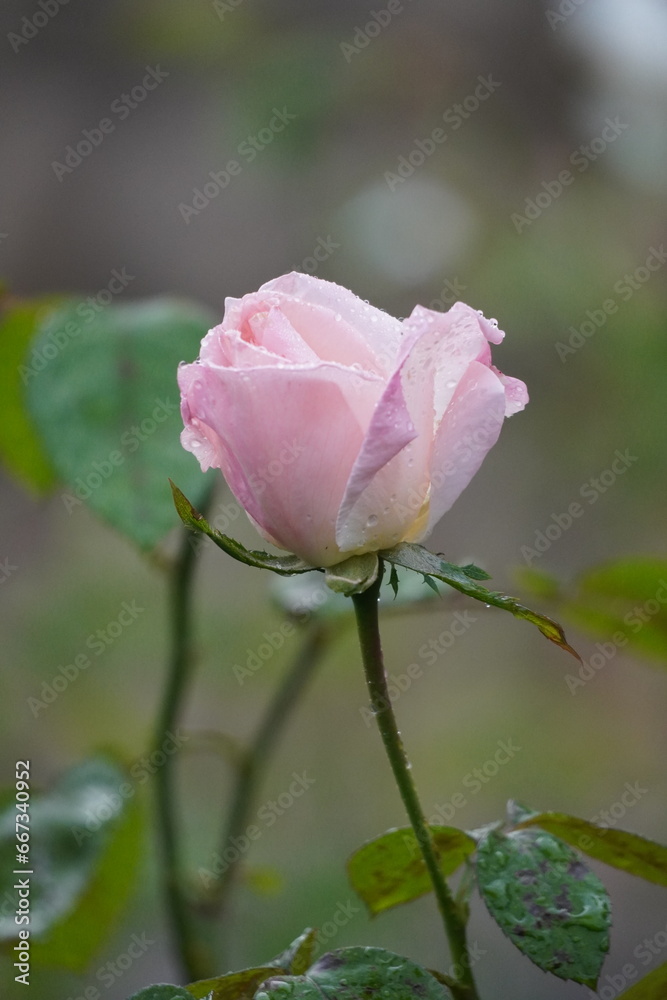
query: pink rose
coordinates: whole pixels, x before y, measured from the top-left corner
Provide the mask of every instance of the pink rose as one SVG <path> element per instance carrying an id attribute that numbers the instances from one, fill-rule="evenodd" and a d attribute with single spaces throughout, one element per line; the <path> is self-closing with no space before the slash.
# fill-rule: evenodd
<path id="1" fill-rule="evenodd" d="M 416 306 L 409 318 L 400 322 L 338 285 L 295 272 L 265 283 L 257 292 L 226 300 L 224 320 L 204 337 L 198 362 L 181 365 L 178 378 L 182 396 L 183 446 L 197 457 L 203 470 L 219 467 L 236 497 L 264 539 L 318 567 L 332 566 L 356 554 L 390 548 L 400 542 L 423 540 L 466 487 L 498 437 L 504 418 L 524 408 L 528 398 L 525 385 L 493 368 L 489 343 L 499 344 L 504 336 L 496 324 L 461 302 L 444 314 Z"/>

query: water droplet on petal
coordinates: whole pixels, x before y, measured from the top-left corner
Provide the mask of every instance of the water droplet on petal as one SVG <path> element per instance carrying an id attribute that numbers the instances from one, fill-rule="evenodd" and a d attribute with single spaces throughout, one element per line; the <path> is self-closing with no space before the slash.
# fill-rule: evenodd
<path id="1" fill-rule="evenodd" d="M 372 527 L 376 526 L 378 522 L 378 518 L 377 515 L 373 514 L 368 517 L 367 522 L 367 527 Z"/>

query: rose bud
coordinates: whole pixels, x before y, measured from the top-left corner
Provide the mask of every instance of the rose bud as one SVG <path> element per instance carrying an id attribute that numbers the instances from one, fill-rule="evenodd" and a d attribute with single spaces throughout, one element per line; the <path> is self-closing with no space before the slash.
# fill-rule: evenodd
<path id="1" fill-rule="evenodd" d="M 330 567 L 356 554 L 391 548 L 402 541 L 421 542 L 467 486 L 498 437 L 504 418 L 524 408 L 528 399 L 525 384 L 500 373 L 491 363 L 490 343 L 499 344 L 505 336 L 495 323 L 459 301 L 445 314 L 417 306 L 406 320 L 397 320 L 334 283 L 293 272 L 269 282 L 241 299 L 226 298 L 224 320 L 204 337 L 198 362 L 180 366 L 178 378 L 182 396 L 183 446 L 197 457 L 203 470 L 220 467 L 232 491 L 262 536 L 277 547 L 296 554 L 314 567 Z"/>

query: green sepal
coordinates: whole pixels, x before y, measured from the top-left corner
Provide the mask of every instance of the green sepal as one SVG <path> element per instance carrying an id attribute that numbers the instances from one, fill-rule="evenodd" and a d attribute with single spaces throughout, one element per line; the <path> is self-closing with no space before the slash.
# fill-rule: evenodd
<path id="1" fill-rule="evenodd" d="M 241 543 L 223 534 L 210 526 L 204 517 L 190 502 L 175 484 L 169 480 L 177 513 L 186 527 L 206 535 L 220 548 L 235 559 L 247 565 L 272 571 L 281 575 L 289 575 L 314 571 L 314 567 L 307 564 L 296 555 L 291 555 L 283 557 L 271 555 L 267 552 L 246 549 Z"/>
<path id="2" fill-rule="evenodd" d="M 408 543 L 401 543 L 394 548 L 380 553 L 381 558 L 394 565 L 402 566 L 427 576 L 432 576 L 474 599 L 509 612 L 516 617 L 530 621 L 538 628 L 543 635 L 579 660 L 580 656 L 567 642 L 562 627 L 551 619 L 526 607 L 514 598 L 482 587 L 475 578 L 466 572 L 470 567 L 463 568 L 446 562 L 420 545 Z"/>
<path id="3" fill-rule="evenodd" d="M 355 555 L 325 570 L 325 580 L 328 587 L 335 592 L 348 596 L 362 593 L 375 583 L 378 576 L 380 565 L 377 553 L 366 553 L 361 555 Z"/>

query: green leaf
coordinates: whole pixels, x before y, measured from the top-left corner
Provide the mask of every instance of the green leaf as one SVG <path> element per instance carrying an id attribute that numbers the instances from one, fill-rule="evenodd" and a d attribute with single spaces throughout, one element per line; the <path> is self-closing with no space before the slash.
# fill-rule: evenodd
<path id="1" fill-rule="evenodd" d="M 371 915 L 375 915 L 394 906 L 411 901 L 432 890 L 432 884 L 425 865 L 413 830 L 407 827 L 391 831 L 367 843 L 351 855 L 347 863 L 348 877 L 351 885 L 366 905 Z M 433 826 L 429 828 L 439 857 L 441 870 L 445 876 L 451 875 L 475 849 L 477 842 L 468 834 L 453 827 Z"/>
<path id="2" fill-rule="evenodd" d="M 178 986 L 162 984 L 152 985 L 133 995 L 129 1000 L 193 1000 L 193 994 L 186 989 Z"/>
<path id="3" fill-rule="evenodd" d="M 653 883 L 667 887 L 667 847 L 646 839 L 638 835 L 613 828 L 598 826 L 588 821 L 557 812 L 536 813 L 516 824 L 517 829 L 538 827 L 552 834 L 591 857 Z"/>
<path id="4" fill-rule="evenodd" d="M 127 775 L 109 759 L 96 758 L 70 770 L 52 792 L 46 795 L 32 794 L 30 807 L 31 915 L 31 952 L 36 963 L 63 965 L 76 971 L 82 970 L 105 941 L 136 883 L 136 873 L 142 845 L 142 815 Z M 0 818 L 0 853 L 4 878 L 11 880 L 0 888 L 13 894 L 12 884 L 15 810 L 4 810 Z M 0 917 L 0 938 L 6 940 L 15 938 L 16 926 L 12 915 Z"/>
<path id="5" fill-rule="evenodd" d="M 578 659 L 580 655 L 567 643 L 562 627 L 549 618 L 524 606 L 512 597 L 487 590 L 465 573 L 462 568 L 446 562 L 421 546 L 408 543 L 401 543 L 393 549 L 381 552 L 379 556 L 393 564 L 403 566 L 416 572 L 433 576 L 472 598 L 509 612 L 519 618 L 525 619 L 535 624 L 542 634 Z"/>
<path id="6" fill-rule="evenodd" d="M 273 960 L 271 964 L 293 975 L 300 975 L 306 972 L 310 965 L 316 942 L 316 930 L 308 928 Z"/>
<path id="7" fill-rule="evenodd" d="M 364 592 L 377 580 L 380 565 L 377 553 L 367 553 L 360 555 L 355 555 L 325 570 L 325 577 L 326 585 L 336 593 L 350 596 Z"/>
<path id="8" fill-rule="evenodd" d="M 69 513 L 75 513 L 84 502 L 143 549 L 151 549 L 175 524 L 167 477 L 177 477 L 200 503 L 209 484 L 195 459 L 180 446 L 181 422 L 176 374 L 179 361 L 197 355 L 201 338 L 213 321 L 210 315 L 198 306 L 176 300 L 158 299 L 128 304 L 113 304 L 96 313 L 84 303 L 69 302 L 47 318 L 33 347 L 49 360 L 27 385 L 28 405 L 54 467 L 68 487 L 61 499 Z"/>
<path id="9" fill-rule="evenodd" d="M 480 891 L 492 916 L 517 948 L 542 969 L 566 980 L 573 980 L 594 989 L 609 945 L 610 905 L 605 888 L 596 875 L 587 868 L 571 848 L 550 834 L 539 830 L 522 829 L 505 834 L 491 830 L 480 843 L 477 856 L 477 878 Z"/>
<path id="10" fill-rule="evenodd" d="M 251 1000 L 256 988 L 269 977 L 276 974 L 278 970 L 270 963 L 269 965 L 243 970 L 207 980 L 198 981 L 188 986 L 188 1000 L 204 1000 L 210 996 L 212 1000 Z"/>
<path id="11" fill-rule="evenodd" d="M 667 995 L 667 962 L 653 971 L 633 986 L 628 990 L 618 996 L 617 1000 L 664 1000 Z"/>
<path id="12" fill-rule="evenodd" d="M 37 376 L 31 366 L 36 359 L 27 356 L 28 348 L 38 326 L 47 314 L 55 308 L 58 300 L 50 299 L 12 302 L 0 315 L 0 456 L 10 472 L 36 494 L 43 494 L 52 489 L 57 481 L 55 472 L 37 432 L 34 422 L 26 408 L 26 383 Z"/>
<path id="13" fill-rule="evenodd" d="M 451 994 L 428 971 L 410 960 L 379 948 L 348 947 L 327 953 L 302 976 L 273 976 L 262 983 L 253 1000 L 284 1000 L 287 995 L 293 1000 L 322 1000 L 326 997 L 354 1000 L 360 997 L 381 997 L 386 1000 L 449 1000 Z"/>
<path id="14" fill-rule="evenodd" d="M 183 524 L 195 531 L 205 534 L 220 548 L 229 555 L 246 565 L 270 570 L 282 575 L 312 572 L 313 568 L 294 555 L 282 557 L 273 556 L 263 551 L 248 550 L 239 542 L 219 532 L 210 526 L 204 517 L 190 502 L 175 484 L 170 480 L 174 504 Z"/>

